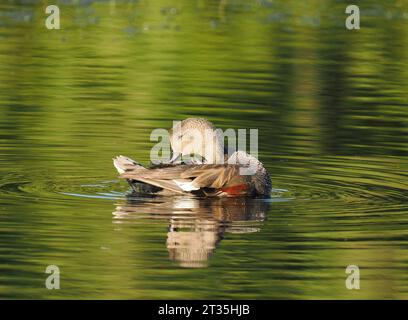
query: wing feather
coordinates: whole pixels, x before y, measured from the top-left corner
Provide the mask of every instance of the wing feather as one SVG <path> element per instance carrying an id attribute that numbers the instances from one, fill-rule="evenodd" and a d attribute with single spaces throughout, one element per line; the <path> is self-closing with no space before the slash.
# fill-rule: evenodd
<path id="1" fill-rule="evenodd" d="M 119 176 L 123 178 L 135 180 L 180 193 L 184 193 L 180 185 L 184 185 L 184 183 L 191 183 L 191 186 L 199 188 L 207 188 L 218 189 L 227 185 L 243 183 L 245 182 L 243 176 L 239 176 L 239 165 L 223 164 L 206 164 L 202 165 L 180 165 L 161 168 L 153 168 L 142 170 L 129 170 Z M 181 184 L 176 182 L 183 182 Z"/>

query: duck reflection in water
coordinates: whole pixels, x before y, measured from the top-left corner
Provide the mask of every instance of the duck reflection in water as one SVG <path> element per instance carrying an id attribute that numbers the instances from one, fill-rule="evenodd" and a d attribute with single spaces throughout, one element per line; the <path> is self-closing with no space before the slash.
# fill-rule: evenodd
<path id="1" fill-rule="evenodd" d="M 140 200 L 129 199 L 126 203 L 118 205 L 113 213 L 115 222 L 127 222 L 134 218 L 158 219 L 165 219 L 169 221 L 166 245 L 169 252 L 170 259 L 178 263 L 181 267 L 194 268 L 207 267 L 208 261 L 226 233 L 251 233 L 260 231 L 262 223 L 265 219 L 269 204 L 265 199 L 256 199 L 243 197 L 231 198 L 198 198 L 182 196 L 169 198 L 162 197 Z"/>

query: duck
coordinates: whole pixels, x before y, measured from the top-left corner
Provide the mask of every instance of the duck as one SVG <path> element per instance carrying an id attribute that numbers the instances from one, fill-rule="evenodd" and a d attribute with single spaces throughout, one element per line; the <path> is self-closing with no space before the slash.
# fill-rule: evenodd
<path id="1" fill-rule="evenodd" d="M 272 186 L 270 176 L 261 161 L 244 151 L 240 150 L 231 153 L 224 149 L 223 137 L 222 132 L 209 121 L 203 118 L 188 118 L 180 122 L 179 127 L 173 128 L 169 131 L 169 138 L 173 155 L 169 161 L 149 167 L 145 167 L 133 159 L 121 155 L 113 158 L 113 165 L 119 173 L 119 178 L 127 180 L 134 192 L 162 195 L 175 195 L 188 194 L 206 197 L 236 197 L 240 196 L 261 197 L 270 197 Z M 187 156 L 188 161 L 184 160 Z M 200 139 L 196 137 L 205 137 Z"/>

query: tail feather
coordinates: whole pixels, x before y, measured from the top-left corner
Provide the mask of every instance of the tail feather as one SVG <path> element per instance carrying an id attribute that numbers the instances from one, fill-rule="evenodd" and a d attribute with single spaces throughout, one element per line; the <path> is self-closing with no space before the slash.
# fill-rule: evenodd
<path id="1" fill-rule="evenodd" d="M 113 163 L 119 174 L 122 174 L 128 171 L 141 170 L 147 170 L 137 162 L 127 157 L 121 155 L 114 158 L 113 159 Z"/>
<path id="2" fill-rule="evenodd" d="M 113 158 L 113 163 L 115 167 L 119 173 L 121 178 L 126 178 L 133 190 L 137 192 L 141 190 L 144 190 L 158 188 L 158 190 L 165 189 L 177 193 L 183 193 L 183 190 L 180 189 L 175 182 L 170 180 L 156 179 L 149 179 L 149 177 L 142 177 L 144 172 L 148 170 L 141 165 L 137 162 L 127 157 L 121 155 Z M 147 185 L 151 186 L 153 188 L 146 188 Z"/>

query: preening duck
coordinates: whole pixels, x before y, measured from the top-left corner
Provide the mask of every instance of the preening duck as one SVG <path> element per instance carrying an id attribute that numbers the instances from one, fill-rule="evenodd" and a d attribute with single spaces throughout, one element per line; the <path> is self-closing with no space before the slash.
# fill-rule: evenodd
<path id="1" fill-rule="evenodd" d="M 127 157 L 119 156 L 113 159 L 115 167 L 120 174 L 120 178 L 126 179 L 132 187 L 134 191 L 143 193 L 172 194 L 184 194 L 189 193 L 197 195 L 210 197 L 235 196 L 250 196 L 269 197 L 271 190 L 271 181 L 268 173 L 260 161 L 244 151 L 237 151 L 229 155 L 223 149 L 223 136 L 208 120 L 197 118 L 189 118 L 180 122 L 180 127 L 176 130 L 170 130 L 170 141 L 173 153 L 173 157 L 168 163 L 145 168 L 137 162 Z M 199 159 L 193 157 L 186 163 L 183 159 L 191 154 L 198 155 Z"/>

